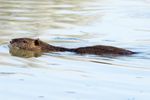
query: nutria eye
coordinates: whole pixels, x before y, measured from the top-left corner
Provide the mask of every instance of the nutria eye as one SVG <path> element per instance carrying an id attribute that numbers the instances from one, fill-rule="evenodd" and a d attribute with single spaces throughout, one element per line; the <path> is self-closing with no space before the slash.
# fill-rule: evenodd
<path id="1" fill-rule="evenodd" d="M 39 40 L 35 40 L 34 43 L 37 47 L 38 46 L 40 45 Z"/>
<path id="2" fill-rule="evenodd" d="M 27 43 L 27 41 L 23 41 L 23 43 Z"/>

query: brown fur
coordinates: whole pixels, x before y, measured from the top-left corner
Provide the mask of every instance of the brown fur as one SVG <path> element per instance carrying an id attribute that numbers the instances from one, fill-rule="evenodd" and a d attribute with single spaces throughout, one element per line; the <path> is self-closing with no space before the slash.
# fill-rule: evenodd
<path id="1" fill-rule="evenodd" d="M 38 39 L 24 38 L 15 38 L 17 39 L 12 39 L 10 42 L 11 47 L 15 47 L 19 49 L 27 50 L 31 51 L 46 52 L 62 52 L 66 51 L 73 52 L 80 54 L 88 54 L 103 55 L 111 54 L 120 55 L 129 55 L 134 54 L 134 52 L 124 49 L 111 46 L 98 45 L 94 46 L 83 47 L 75 48 L 68 48 L 53 46 L 42 41 Z"/>

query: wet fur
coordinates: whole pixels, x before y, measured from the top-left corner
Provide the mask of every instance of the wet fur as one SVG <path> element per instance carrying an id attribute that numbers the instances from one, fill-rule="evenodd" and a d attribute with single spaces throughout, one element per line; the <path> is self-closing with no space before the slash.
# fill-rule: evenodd
<path id="1" fill-rule="evenodd" d="M 13 47 L 17 47 L 15 48 L 26 50 L 33 51 L 48 52 L 66 52 L 64 51 L 74 52 L 80 54 L 88 54 L 103 55 L 108 54 L 123 55 L 130 55 L 135 53 L 133 52 L 132 51 L 121 48 L 110 46 L 99 45 L 93 46 L 84 47 L 74 48 L 67 48 L 55 46 L 49 44 L 38 39 L 24 38 L 15 38 L 17 39 L 12 39 L 10 42 L 10 46 Z"/>

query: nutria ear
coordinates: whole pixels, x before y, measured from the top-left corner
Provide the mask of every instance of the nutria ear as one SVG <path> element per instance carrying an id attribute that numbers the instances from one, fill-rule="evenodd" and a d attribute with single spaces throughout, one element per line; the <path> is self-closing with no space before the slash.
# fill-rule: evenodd
<path id="1" fill-rule="evenodd" d="M 36 39 L 34 42 L 35 45 L 38 46 L 40 45 L 40 43 L 39 39 Z"/>

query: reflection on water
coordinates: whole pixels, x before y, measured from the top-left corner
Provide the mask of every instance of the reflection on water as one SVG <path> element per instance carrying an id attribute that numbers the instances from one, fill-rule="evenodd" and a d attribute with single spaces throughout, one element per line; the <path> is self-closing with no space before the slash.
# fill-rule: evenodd
<path id="1" fill-rule="evenodd" d="M 42 55 L 42 53 L 37 51 L 31 51 L 20 49 L 14 47 L 14 49 L 12 46 L 9 50 L 9 53 L 13 56 L 22 57 L 27 58 L 34 57 L 38 57 Z"/>
<path id="2" fill-rule="evenodd" d="M 58 100 L 62 99 L 69 100 L 99 100 L 100 97 L 106 100 L 147 100 L 150 98 L 150 91 L 149 87 L 150 81 L 149 77 L 150 65 L 150 45 L 150 32 L 149 28 L 150 18 L 150 2 L 147 0 L 0 0 L 0 77 L 0 98 L 4 100 L 34 100 L 38 99 L 53 100 Z M 10 49 L 6 46 L 11 39 L 18 37 L 25 37 L 40 38 L 50 44 L 66 47 L 77 47 L 101 44 L 106 45 L 110 45 L 125 48 L 136 52 L 140 52 L 139 54 L 128 57 L 110 57 L 87 55 L 82 55 L 72 54 L 64 52 L 60 53 L 47 53 L 43 55 L 39 52 L 35 52 L 20 50 L 13 48 Z"/>
<path id="3" fill-rule="evenodd" d="M 0 9 L 0 21 L 2 25 L 0 25 L 0 28 L 3 29 L 1 33 L 5 34 L 28 33 L 37 34 L 41 34 L 40 32 L 48 30 L 51 28 L 55 28 L 53 29 L 60 28 L 69 28 L 80 25 L 85 25 L 89 23 L 91 19 L 92 20 L 94 20 L 98 16 L 88 13 L 87 12 L 81 5 L 83 3 L 89 2 L 87 1 L 81 1 L 77 0 L 73 1 L 57 0 L 44 1 L 36 0 L 28 1 L 20 0 L 14 1 L 10 0 L 8 1 L 0 1 L 1 2 Z M 86 15 L 88 14 L 89 16 Z"/>

